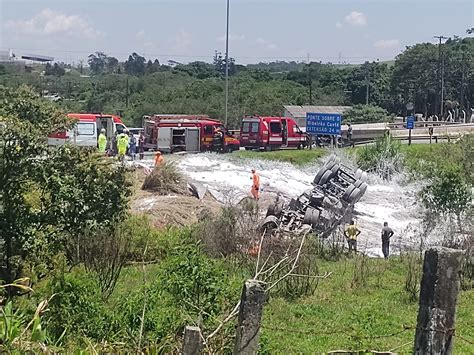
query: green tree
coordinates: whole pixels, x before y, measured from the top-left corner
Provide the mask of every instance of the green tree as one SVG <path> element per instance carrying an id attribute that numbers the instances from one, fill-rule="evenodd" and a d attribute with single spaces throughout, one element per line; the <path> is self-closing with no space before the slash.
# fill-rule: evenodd
<path id="1" fill-rule="evenodd" d="M 124 64 L 124 69 L 127 74 L 134 75 L 144 75 L 145 73 L 145 62 L 146 62 L 145 58 L 141 56 L 134 52 L 129 56 L 127 61 Z"/>
<path id="2" fill-rule="evenodd" d="M 50 255 L 62 251 L 69 251 L 70 260 L 74 260 L 73 255 L 83 261 L 78 237 L 87 230 L 92 235 L 98 230 L 111 227 L 126 209 L 129 190 L 125 177 L 125 168 L 105 165 L 93 157 L 92 153 L 72 146 L 67 146 L 51 149 L 47 144 L 47 134 L 65 130 L 72 125 L 53 103 L 42 99 L 29 88 L 21 87 L 16 91 L 0 86 L 0 177 L 0 278 L 10 283 L 21 275 L 24 261 L 44 252 Z"/>
<path id="3" fill-rule="evenodd" d="M 57 63 L 54 63 L 54 65 L 52 65 L 49 63 L 47 63 L 45 67 L 45 75 L 61 76 L 65 74 L 65 69 Z"/>
<path id="4" fill-rule="evenodd" d="M 88 64 L 93 75 L 98 75 L 104 73 L 107 63 L 107 56 L 105 53 L 101 52 L 97 52 L 94 54 L 90 54 L 88 57 Z"/>

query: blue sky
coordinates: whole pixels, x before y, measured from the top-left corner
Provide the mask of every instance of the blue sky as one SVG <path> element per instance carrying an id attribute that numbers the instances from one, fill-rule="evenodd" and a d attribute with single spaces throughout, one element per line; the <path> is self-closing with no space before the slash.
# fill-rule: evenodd
<path id="1" fill-rule="evenodd" d="M 229 54 L 241 63 L 280 60 L 310 60 L 337 63 L 341 54 L 341 61 L 355 63 L 370 60 L 387 60 L 393 58 L 408 45 L 420 42 L 435 42 L 432 36 L 441 34 L 448 36 L 459 35 L 464 36 L 466 29 L 474 26 L 474 0 L 416 0 L 406 1 L 384 0 L 373 1 L 341 0 L 312 1 L 306 0 L 230 0 L 230 35 Z M 58 60 L 68 62 L 83 60 L 93 51 L 101 50 L 122 60 L 135 51 L 149 58 L 158 58 L 161 62 L 171 59 L 184 62 L 199 60 L 211 61 L 214 50 L 225 51 L 225 0 L 124 1 L 48 0 L 34 1 L 12 0 L 0 0 L 0 47 L 3 51 L 11 48 L 17 54 L 33 53 L 53 56 Z"/>

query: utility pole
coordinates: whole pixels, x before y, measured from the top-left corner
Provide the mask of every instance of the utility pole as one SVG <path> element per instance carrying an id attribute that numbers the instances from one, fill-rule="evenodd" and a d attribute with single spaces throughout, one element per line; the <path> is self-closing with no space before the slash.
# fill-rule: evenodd
<path id="1" fill-rule="evenodd" d="M 308 74 L 309 92 L 309 105 L 311 105 L 313 104 L 312 99 L 312 70 L 311 61 L 308 65 Z"/>
<path id="2" fill-rule="evenodd" d="M 310 55 L 308 52 L 307 56 L 308 74 L 308 78 L 309 96 L 309 105 L 312 105 L 312 68 L 310 59 Z"/>
<path id="3" fill-rule="evenodd" d="M 225 115 L 224 124 L 227 128 L 228 118 L 228 83 L 229 61 L 228 51 L 229 29 L 229 0 L 227 0 L 226 17 L 226 43 L 225 64 Z"/>
<path id="4" fill-rule="evenodd" d="M 367 67 L 366 83 L 366 105 L 370 104 L 369 103 L 369 96 L 370 78 L 370 68 L 369 63 Z"/>
<path id="5" fill-rule="evenodd" d="M 463 49 L 462 58 L 462 77 L 461 81 L 460 100 L 460 106 L 462 110 L 464 107 L 464 99 L 465 93 L 464 95 L 465 84 L 466 66 L 465 56 L 465 52 Z"/>
<path id="6" fill-rule="evenodd" d="M 433 37 L 439 39 L 439 53 L 438 74 L 438 79 L 440 83 L 440 116 L 441 120 L 443 118 L 444 104 L 444 59 L 442 56 L 442 51 L 441 47 L 443 39 L 447 39 L 447 37 L 446 37 L 442 35 L 438 36 Z"/>
<path id="7" fill-rule="evenodd" d="M 129 104 L 129 80 L 127 75 L 126 82 L 126 108 L 128 108 Z"/>

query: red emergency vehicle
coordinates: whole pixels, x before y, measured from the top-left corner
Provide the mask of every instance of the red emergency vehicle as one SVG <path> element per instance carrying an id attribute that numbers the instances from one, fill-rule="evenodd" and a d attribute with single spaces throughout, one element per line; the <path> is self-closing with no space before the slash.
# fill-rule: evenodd
<path id="1" fill-rule="evenodd" d="M 281 148 L 292 147 L 300 149 L 307 147 L 310 143 L 308 135 L 302 131 L 293 119 L 289 117 L 270 117 L 254 116 L 243 118 L 240 133 L 240 143 L 246 150 L 262 148 L 266 150 L 272 150 Z"/>
<path id="2" fill-rule="evenodd" d="M 53 134 L 48 137 L 48 144 L 53 145 L 62 145 L 66 143 L 87 147 L 97 147 L 98 136 L 102 128 L 105 128 L 108 141 L 111 142 L 112 138 L 116 132 L 121 133 L 126 127 L 119 116 L 114 115 L 102 114 L 78 113 L 70 113 L 66 116 L 77 121 L 73 128 L 67 131 Z"/>
<path id="3" fill-rule="evenodd" d="M 157 114 L 157 115 L 143 117 L 143 124 L 145 139 L 145 149 L 158 150 L 171 153 L 181 151 L 189 151 L 191 152 L 215 150 L 215 133 L 216 129 L 220 129 L 223 134 L 222 145 L 223 152 L 231 152 L 240 149 L 240 142 L 223 125 L 220 121 L 213 119 L 206 115 Z"/>

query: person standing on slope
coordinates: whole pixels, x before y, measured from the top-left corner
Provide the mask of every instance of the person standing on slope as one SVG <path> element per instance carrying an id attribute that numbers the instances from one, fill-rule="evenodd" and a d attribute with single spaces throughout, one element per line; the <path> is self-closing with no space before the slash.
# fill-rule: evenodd
<path id="1" fill-rule="evenodd" d="M 393 230 L 389 227 L 387 222 L 384 222 L 384 225 L 381 232 L 382 244 L 382 251 L 385 259 L 388 259 L 389 255 L 389 251 L 390 239 L 393 235 L 394 234 Z"/>
<path id="2" fill-rule="evenodd" d="M 358 229 L 353 220 L 351 220 L 350 224 L 344 232 L 344 236 L 345 236 L 348 243 L 349 251 L 350 254 L 353 250 L 356 254 L 357 252 L 357 238 L 360 234 L 362 232 Z"/>
<path id="3" fill-rule="evenodd" d="M 155 167 L 162 165 L 164 163 L 164 159 L 162 155 L 161 151 L 157 151 L 155 157 Z"/>
<path id="4" fill-rule="evenodd" d="M 253 198 L 258 201 L 259 199 L 260 182 L 260 178 L 258 174 L 256 173 L 255 169 L 252 169 L 251 172 L 252 172 L 252 176 L 251 178 L 253 182 L 252 184 L 251 193 Z"/>

